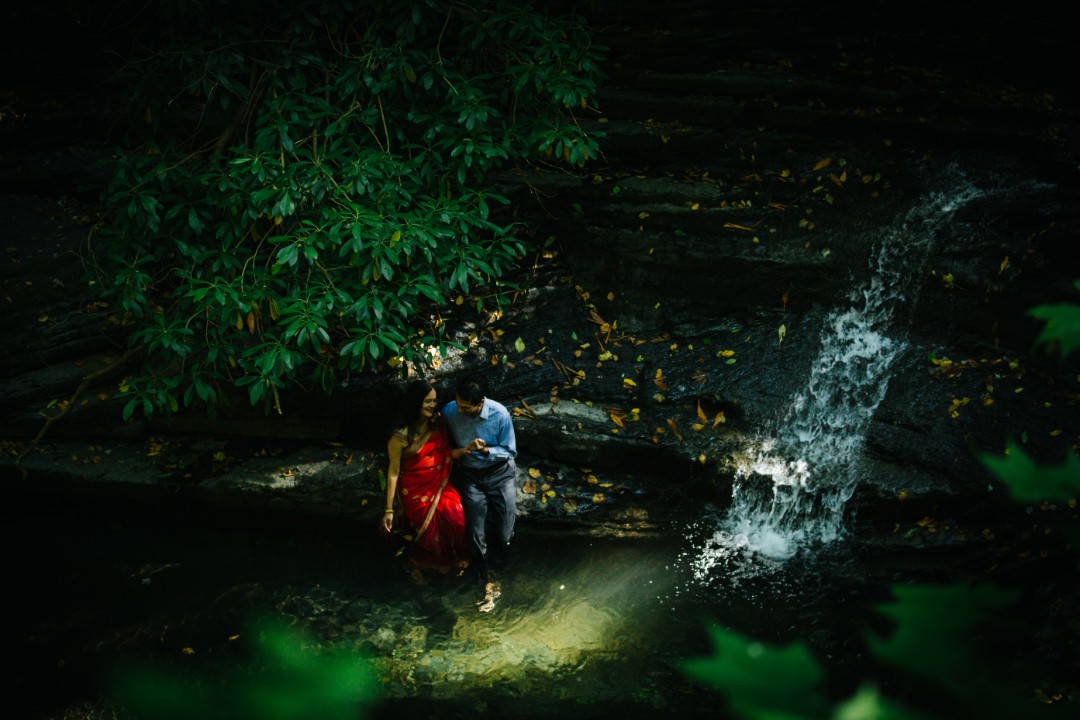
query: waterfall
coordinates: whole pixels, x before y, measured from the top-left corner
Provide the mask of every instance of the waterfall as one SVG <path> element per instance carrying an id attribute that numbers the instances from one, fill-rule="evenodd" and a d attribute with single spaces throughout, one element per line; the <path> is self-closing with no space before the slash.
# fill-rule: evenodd
<path id="1" fill-rule="evenodd" d="M 883 231 L 871 259 L 869 279 L 851 291 L 843 304 L 828 314 L 820 336 L 820 352 L 814 360 L 803 389 L 793 397 L 786 413 L 747 451 L 736 474 L 731 506 L 695 562 L 695 576 L 701 579 L 726 558 L 749 556 L 775 562 L 787 560 L 801 549 L 831 542 L 842 535 L 843 509 L 859 482 L 859 457 L 872 416 L 886 393 L 892 370 L 907 344 L 893 335 L 902 330 L 896 316 L 902 304 L 915 302 L 933 239 L 958 208 L 984 193 L 965 183 L 946 193 L 932 193 Z"/>

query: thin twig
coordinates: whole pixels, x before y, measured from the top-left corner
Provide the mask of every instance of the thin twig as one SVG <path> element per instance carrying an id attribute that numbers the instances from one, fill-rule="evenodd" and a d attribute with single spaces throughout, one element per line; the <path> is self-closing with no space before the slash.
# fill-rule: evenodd
<path id="1" fill-rule="evenodd" d="M 142 344 L 130 349 L 122 356 L 101 369 L 85 376 L 68 401 L 67 405 L 57 415 L 49 416 L 37 434 L 30 443 L 18 456 L 16 460 L 16 467 L 20 470 L 21 479 L 25 481 L 27 472 L 23 465 L 23 460 L 40 442 L 52 424 L 69 414 L 79 398 L 92 381 L 108 374 L 117 368 L 125 364 L 144 349 Z"/>

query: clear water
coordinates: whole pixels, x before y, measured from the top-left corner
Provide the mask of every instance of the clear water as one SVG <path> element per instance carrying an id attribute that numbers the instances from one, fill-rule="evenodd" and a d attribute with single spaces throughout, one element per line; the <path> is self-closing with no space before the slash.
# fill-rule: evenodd
<path id="1" fill-rule="evenodd" d="M 814 629 L 832 628 L 820 638 L 822 651 L 851 640 L 857 626 L 833 623 L 837 592 L 867 613 L 885 586 L 844 570 L 848 560 L 824 560 L 783 571 L 768 582 L 750 581 L 732 592 L 715 593 L 696 584 L 683 557 L 701 540 L 694 524 L 645 538 L 590 537 L 523 523 L 515 545 L 514 565 L 503 578 L 504 594 L 492 614 L 477 613 L 474 592 L 462 577 L 430 576 L 426 585 L 417 585 L 400 559 L 377 539 L 373 529 L 333 521 L 302 525 L 292 516 L 253 525 L 227 515 L 201 519 L 194 510 L 162 518 L 161 511 L 104 504 L 22 512 L 8 519 L 9 542 L 35 549 L 9 567 L 9 587 L 17 589 L 12 614 L 24 634 L 10 651 L 16 659 L 14 703 L 26 718 L 112 717 L 101 674 L 123 658 L 209 683 L 220 663 L 240 663 L 250 617 L 271 614 L 306 634 L 314 651 L 342 651 L 368 658 L 380 681 L 381 697 L 373 717 L 635 717 L 698 716 L 723 704 L 713 692 L 691 682 L 677 668 L 681 660 L 710 654 L 705 628 L 714 621 L 765 641 L 788 642 Z"/>

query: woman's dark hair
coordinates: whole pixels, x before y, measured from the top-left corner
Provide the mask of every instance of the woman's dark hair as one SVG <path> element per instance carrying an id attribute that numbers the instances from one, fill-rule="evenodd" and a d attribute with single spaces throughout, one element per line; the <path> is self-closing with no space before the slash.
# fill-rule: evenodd
<path id="1" fill-rule="evenodd" d="M 404 396 L 399 406 L 396 421 L 393 428 L 394 432 L 403 427 L 406 431 L 406 445 L 410 446 L 417 435 L 424 399 L 435 387 L 429 380 L 419 379 L 410 382 L 406 387 Z"/>

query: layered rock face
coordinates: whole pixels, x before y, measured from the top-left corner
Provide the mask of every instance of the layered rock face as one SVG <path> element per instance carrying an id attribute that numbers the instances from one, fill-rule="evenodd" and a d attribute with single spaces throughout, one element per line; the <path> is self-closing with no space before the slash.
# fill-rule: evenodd
<path id="1" fill-rule="evenodd" d="M 500 315 L 479 316 L 469 308 L 449 308 L 446 319 L 468 351 L 446 358 L 434 373 L 446 400 L 461 372 L 481 372 L 492 396 L 515 409 L 526 480 L 525 513 L 563 517 L 596 516 L 664 520 L 703 503 L 724 504 L 752 449 L 799 421 L 814 369 L 835 353 L 832 375 L 881 362 L 877 355 L 861 361 L 825 341 L 838 312 L 865 306 L 868 292 L 887 298 L 888 313 L 872 330 L 891 347 L 887 372 L 870 378 L 876 397 L 851 462 L 860 467 L 851 506 L 872 513 L 902 496 L 929 504 L 985 502 L 988 478 L 974 453 L 1000 452 L 1009 438 L 1022 438 L 1038 457 L 1057 460 L 1076 440 L 1076 366 L 1032 347 L 1040 326 L 1026 315 L 1031 306 L 1070 300 L 1080 267 L 1072 246 L 1077 219 L 1076 101 L 1063 77 L 1064 33 L 1040 21 L 979 13 L 958 24 L 882 4 L 859 13 L 780 2 L 744 11 L 701 2 L 635 3 L 591 7 L 597 43 L 607 48 L 606 86 L 585 123 L 602 137 L 603 158 L 573 175 L 540 166 L 505 173 L 499 181 L 538 249 L 517 279 L 523 291 Z M 300 507 L 363 514 L 357 499 L 376 498 L 384 418 L 397 390 L 395 370 L 352 380 L 331 397 L 289 393 L 281 418 L 243 405 L 214 420 L 184 415 L 125 425 L 113 395 L 124 368 L 103 372 L 125 349 L 122 330 L 96 301 L 85 271 L 93 254 L 92 159 L 106 147 L 112 105 L 81 77 L 57 93 L 25 83 L 7 97 L 0 202 L 11 240 L 2 261 L 8 350 L 0 367 L 3 435 L 23 446 L 89 375 L 72 413 L 50 427 L 41 444 L 66 443 L 54 456 L 100 456 L 70 446 L 174 438 L 178 448 L 166 468 L 152 463 L 135 474 L 158 474 L 216 503 L 254 497 L 219 480 L 237 468 L 213 457 L 222 449 L 178 438 L 244 438 L 251 443 L 322 444 L 326 456 L 345 457 L 334 442 L 355 449 L 357 461 L 345 481 L 335 472 L 326 493 Z M 62 477 L 68 467 L 34 453 L 24 464 L 44 477 Z M 838 412 L 870 401 L 864 391 L 832 398 Z M 269 494 L 287 492 L 281 484 L 264 483 Z M 878 265 L 883 245 L 894 253 Z"/>

